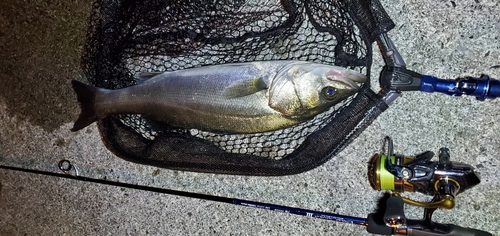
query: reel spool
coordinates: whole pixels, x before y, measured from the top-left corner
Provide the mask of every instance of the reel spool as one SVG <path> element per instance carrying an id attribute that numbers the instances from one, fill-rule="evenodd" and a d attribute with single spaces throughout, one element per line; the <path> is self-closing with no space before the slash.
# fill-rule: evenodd
<path id="1" fill-rule="evenodd" d="M 388 156 L 384 154 L 375 154 L 370 161 L 368 175 L 369 182 L 372 188 L 376 190 L 387 190 L 399 192 L 414 192 L 414 186 L 411 182 L 407 181 L 411 175 L 410 171 L 406 168 L 402 174 L 405 178 L 395 178 L 395 176 L 386 169 L 387 162 L 390 162 L 391 164 L 402 165 L 406 164 L 414 160 L 414 157 L 408 156 L 392 156 L 388 158 Z"/>

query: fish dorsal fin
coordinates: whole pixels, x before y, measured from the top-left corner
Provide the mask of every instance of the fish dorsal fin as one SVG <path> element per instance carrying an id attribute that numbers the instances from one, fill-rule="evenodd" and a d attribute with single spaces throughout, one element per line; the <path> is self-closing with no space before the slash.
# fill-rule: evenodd
<path id="1" fill-rule="evenodd" d="M 268 86 L 264 81 L 262 78 L 253 78 L 255 79 L 245 80 L 241 80 L 236 82 L 232 84 L 224 90 L 223 95 L 227 98 L 235 98 L 247 96 L 268 88 Z"/>
<path id="2" fill-rule="evenodd" d="M 136 79 L 137 84 L 141 84 L 144 83 L 150 79 L 156 76 L 157 75 L 164 73 L 165 72 L 141 72 L 135 77 Z"/>

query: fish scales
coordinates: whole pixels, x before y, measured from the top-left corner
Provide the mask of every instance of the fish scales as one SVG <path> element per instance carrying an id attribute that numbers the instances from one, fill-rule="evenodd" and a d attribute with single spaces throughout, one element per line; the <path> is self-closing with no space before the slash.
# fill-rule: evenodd
<path id="1" fill-rule="evenodd" d="M 364 75 L 344 68 L 299 61 L 266 61 L 209 66 L 157 74 L 139 75 L 143 82 L 137 85 L 115 90 L 97 88 L 77 82 L 72 82 L 82 108 L 82 114 L 72 130 L 81 129 L 93 120 L 99 120 L 111 114 L 142 114 L 151 119 L 181 128 L 193 128 L 211 131 L 231 133 L 259 133 L 289 127 L 304 121 L 356 92 L 358 88 L 355 82 L 364 82 Z M 335 99 L 325 99 L 322 95 L 324 87 L 338 89 Z M 83 93 L 88 93 L 93 99 L 86 99 Z M 81 89 L 84 85 L 88 89 Z M 334 75 L 331 79 L 328 75 Z M 147 81 L 144 77 L 150 77 Z"/>

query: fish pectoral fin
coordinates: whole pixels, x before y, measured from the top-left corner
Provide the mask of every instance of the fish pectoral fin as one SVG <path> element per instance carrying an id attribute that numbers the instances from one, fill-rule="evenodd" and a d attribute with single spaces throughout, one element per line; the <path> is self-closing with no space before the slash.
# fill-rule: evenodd
<path id="1" fill-rule="evenodd" d="M 137 84 L 141 84 L 156 76 L 157 75 L 164 73 L 162 72 L 142 72 L 135 76 Z"/>
<path id="2" fill-rule="evenodd" d="M 225 89 L 223 93 L 224 97 L 229 98 L 235 98 L 247 96 L 253 94 L 262 90 L 268 89 L 268 85 L 266 84 L 262 78 L 254 78 L 256 79 L 237 81 L 236 83 L 232 84 Z"/>

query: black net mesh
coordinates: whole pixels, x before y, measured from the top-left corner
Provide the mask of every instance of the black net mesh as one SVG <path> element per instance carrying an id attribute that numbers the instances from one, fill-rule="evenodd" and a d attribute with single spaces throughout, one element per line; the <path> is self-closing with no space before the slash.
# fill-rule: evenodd
<path id="1" fill-rule="evenodd" d="M 99 0 L 94 4 L 82 66 L 86 77 L 95 86 L 112 89 L 136 85 L 135 75 L 142 72 L 158 72 L 179 70 L 201 66 L 239 62 L 281 60 L 300 60 L 349 67 L 370 76 L 371 46 L 375 36 L 392 28 L 393 24 L 382 9 L 378 1 L 339 1 L 329 0 L 293 1 L 240 0 L 226 1 L 184 1 L 151 0 L 141 1 Z M 316 167 L 329 159 L 347 144 L 387 107 L 371 89 L 368 81 L 357 94 L 310 120 L 290 128 L 258 134 L 220 134 L 194 129 L 175 129 L 157 125 L 139 115 L 127 114 L 109 116 L 97 123 L 106 146 L 116 155 L 129 161 L 173 169 L 219 173 L 251 175 L 283 175 L 299 173 Z"/>

